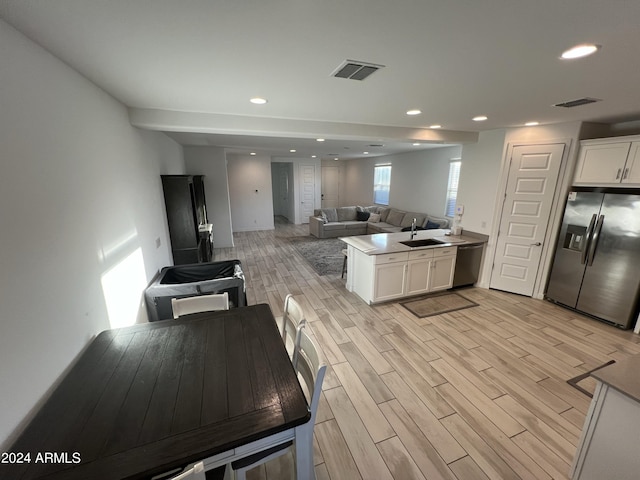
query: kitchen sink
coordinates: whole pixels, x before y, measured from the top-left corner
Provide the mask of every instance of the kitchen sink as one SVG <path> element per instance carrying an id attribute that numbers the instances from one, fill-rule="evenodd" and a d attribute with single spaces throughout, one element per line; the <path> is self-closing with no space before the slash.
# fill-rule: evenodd
<path id="1" fill-rule="evenodd" d="M 404 245 L 408 246 L 412 248 L 417 247 L 421 247 L 439 245 L 446 243 L 444 242 L 433 239 L 420 239 L 418 240 L 414 240 L 404 241 L 398 242 Z"/>

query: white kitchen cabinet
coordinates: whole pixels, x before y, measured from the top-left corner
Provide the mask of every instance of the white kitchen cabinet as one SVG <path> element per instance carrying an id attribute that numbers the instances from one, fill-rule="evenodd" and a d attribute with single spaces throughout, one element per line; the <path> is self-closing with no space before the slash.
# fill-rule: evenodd
<path id="1" fill-rule="evenodd" d="M 349 246 L 348 288 L 355 292 L 368 303 L 372 304 L 449 288 L 452 286 L 457 247 L 430 248 L 389 254 L 371 255 Z"/>
<path id="2" fill-rule="evenodd" d="M 627 169 L 623 178 L 622 183 L 627 184 L 636 184 L 640 185 L 640 141 L 632 142 L 625 169 Z"/>
<path id="3" fill-rule="evenodd" d="M 640 137 L 620 137 L 606 139 L 588 140 L 582 141 L 577 163 L 574 181 L 574 185 L 603 186 L 626 186 L 630 184 L 640 184 Z"/>
<path id="4" fill-rule="evenodd" d="M 448 289 L 452 287 L 455 265 L 456 256 L 448 256 L 437 257 L 433 259 L 432 265 L 431 282 L 429 292 Z"/>
<path id="5" fill-rule="evenodd" d="M 597 381 L 590 407 L 585 418 L 584 426 L 576 451 L 570 474 L 571 480 L 600 480 L 604 479 L 627 480 L 638 480 L 640 470 L 640 457 L 638 453 L 638 443 L 640 427 L 640 384 L 637 373 L 640 366 L 640 355 L 633 355 L 596 371 L 591 374 Z"/>
<path id="6" fill-rule="evenodd" d="M 395 299 L 404 296 L 406 280 L 407 261 L 392 263 L 387 263 L 380 265 L 376 265 L 374 272 L 373 302 L 380 302 Z"/>
<path id="7" fill-rule="evenodd" d="M 407 266 L 407 272 L 406 287 L 404 295 L 416 295 L 429 292 L 431 281 L 432 259 L 433 254 L 431 250 L 419 250 L 421 251 L 410 252 L 409 259 Z"/>

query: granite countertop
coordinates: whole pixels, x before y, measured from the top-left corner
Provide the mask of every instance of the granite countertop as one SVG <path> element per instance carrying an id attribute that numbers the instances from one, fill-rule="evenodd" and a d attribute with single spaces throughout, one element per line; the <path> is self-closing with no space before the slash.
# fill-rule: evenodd
<path id="1" fill-rule="evenodd" d="M 640 355 L 635 355 L 595 371 L 591 373 L 591 376 L 625 394 L 637 401 L 640 402 L 640 376 L 638 373 L 640 370 Z"/>
<path id="2" fill-rule="evenodd" d="M 411 239 L 410 232 L 384 233 L 369 235 L 363 235 L 347 237 L 340 237 L 340 240 L 369 255 L 376 255 L 390 253 L 407 252 L 416 250 L 487 243 L 485 240 L 464 234 L 459 236 L 448 235 L 449 229 L 434 229 L 432 230 L 418 230 L 412 240 L 433 239 L 444 242 L 443 244 L 415 247 L 410 247 L 398 242 L 406 241 Z"/>

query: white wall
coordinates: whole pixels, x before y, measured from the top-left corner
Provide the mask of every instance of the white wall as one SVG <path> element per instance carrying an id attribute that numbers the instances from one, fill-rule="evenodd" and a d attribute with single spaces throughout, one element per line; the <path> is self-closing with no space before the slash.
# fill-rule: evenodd
<path id="1" fill-rule="evenodd" d="M 506 134 L 504 130 L 496 130 L 480 133 L 478 142 L 474 144 L 465 144 L 462 149 L 462 160 L 458 190 L 457 205 L 464 205 L 464 213 L 461 225 L 465 229 L 488 235 L 491 231 L 497 191 L 503 161 L 505 145 L 505 138 Z"/>
<path id="2" fill-rule="evenodd" d="M 265 230 L 274 230 L 272 196 L 271 173 L 271 162 L 269 157 L 232 154 L 227 154 L 231 215 L 234 232 Z"/>
<path id="3" fill-rule="evenodd" d="M 232 231 L 226 154 L 223 147 L 184 147 L 184 153 L 186 168 L 186 173 L 195 175 L 200 174 L 205 176 L 204 183 L 208 219 L 214 226 L 214 248 L 232 247 L 234 245 Z"/>
<path id="4" fill-rule="evenodd" d="M 463 149 L 459 146 L 423 150 L 402 154 L 383 156 L 361 160 L 352 160 L 345 162 L 345 176 L 346 192 L 345 205 L 371 205 L 373 201 L 373 171 L 376 164 L 392 164 L 390 195 L 390 206 L 409 211 L 429 213 L 435 216 L 444 216 L 449 169 L 449 163 L 452 158 L 459 158 Z"/>
<path id="5" fill-rule="evenodd" d="M 111 327 L 108 308 L 124 308 L 134 322 L 146 318 L 140 302 L 144 288 L 160 268 L 171 263 L 160 176 L 164 173 L 183 173 L 182 147 L 162 134 L 138 130 L 130 126 L 125 107 L 57 59 L 0 20 L 0 159 L 0 262 L 2 273 L 0 282 L 0 450 L 5 451 L 38 404 L 78 354 L 97 333 Z M 117 280 L 124 276 L 137 282 L 129 290 L 103 289 L 105 279 Z"/>

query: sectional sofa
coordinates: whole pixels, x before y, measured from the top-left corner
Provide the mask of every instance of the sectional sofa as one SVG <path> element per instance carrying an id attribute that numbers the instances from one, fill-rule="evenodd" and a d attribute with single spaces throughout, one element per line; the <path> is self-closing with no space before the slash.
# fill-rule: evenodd
<path id="1" fill-rule="evenodd" d="M 416 218 L 416 225 L 422 229 L 439 228 L 449 228 L 450 222 L 448 218 L 424 213 L 409 212 L 390 207 L 374 206 L 365 207 L 357 206 L 350 206 L 334 208 L 326 208 L 314 210 L 314 215 L 309 218 L 309 228 L 310 234 L 318 238 L 326 238 L 381 233 L 391 233 L 398 232 L 411 227 L 413 218 Z"/>

